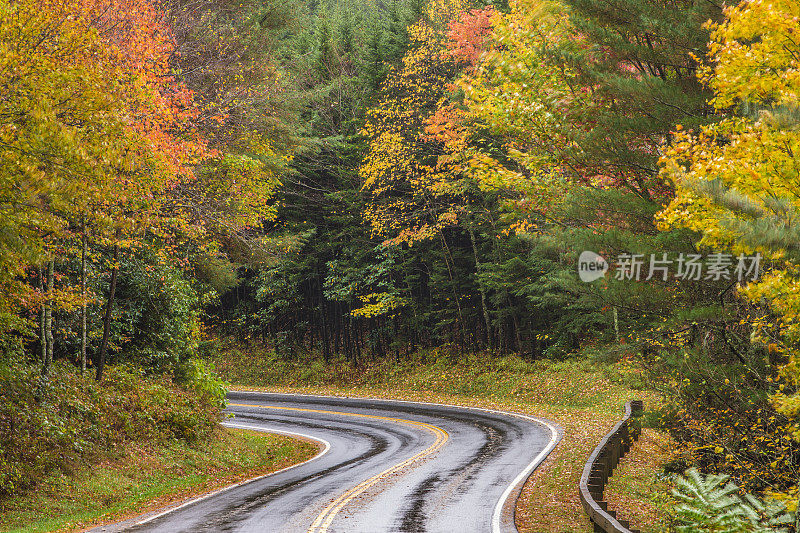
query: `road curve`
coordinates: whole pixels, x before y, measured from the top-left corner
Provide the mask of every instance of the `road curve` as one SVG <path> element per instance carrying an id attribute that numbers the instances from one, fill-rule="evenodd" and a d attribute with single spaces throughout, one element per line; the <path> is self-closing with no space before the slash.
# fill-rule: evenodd
<path id="1" fill-rule="evenodd" d="M 371 533 L 396 532 L 461 533 L 514 532 L 513 507 L 522 483 L 557 443 L 560 431 L 553 422 L 509 413 L 445 405 L 384 400 L 297 395 L 238 391 L 229 393 L 229 412 L 235 416 L 224 423 L 229 426 L 299 436 L 319 443 L 321 451 L 315 458 L 290 468 L 196 499 L 169 511 L 100 528 L 95 531 L 168 532 Z"/>

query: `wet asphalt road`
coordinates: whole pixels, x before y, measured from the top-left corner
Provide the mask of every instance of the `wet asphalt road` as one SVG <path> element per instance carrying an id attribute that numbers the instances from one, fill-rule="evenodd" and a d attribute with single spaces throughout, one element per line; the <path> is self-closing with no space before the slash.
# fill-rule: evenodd
<path id="1" fill-rule="evenodd" d="M 231 392 L 228 411 L 236 415 L 225 423 L 229 426 L 297 435 L 315 441 L 321 450 L 311 461 L 214 494 L 162 514 L 153 514 L 91 531 L 171 532 L 364 533 L 405 532 L 456 533 L 517 531 L 513 524 L 513 505 L 523 482 L 559 439 L 557 427 L 548 421 L 484 410 L 420 403 L 264 393 Z"/>

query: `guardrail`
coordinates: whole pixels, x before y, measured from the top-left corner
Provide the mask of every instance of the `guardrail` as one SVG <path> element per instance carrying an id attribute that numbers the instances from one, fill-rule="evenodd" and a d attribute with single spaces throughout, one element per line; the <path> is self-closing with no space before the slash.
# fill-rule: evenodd
<path id="1" fill-rule="evenodd" d="M 608 509 L 608 503 L 603 500 L 603 493 L 610 477 L 620 460 L 629 450 L 631 446 L 639 437 L 641 433 L 641 425 L 639 418 L 643 410 L 643 403 L 640 399 L 626 402 L 624 416 L 602 440 L 590 456 L 584 468 L 579 487 L 580 497 L 585 511 L 593 524 L 595 533 L 641 533 L 635 529 L 629 529 L 629 523 L 621 519 L 617 519 L 615 511 Z"/>

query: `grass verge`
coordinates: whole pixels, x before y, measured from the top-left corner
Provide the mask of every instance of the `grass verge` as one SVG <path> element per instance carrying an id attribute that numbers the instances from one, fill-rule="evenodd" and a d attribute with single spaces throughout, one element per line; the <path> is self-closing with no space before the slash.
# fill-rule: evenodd
<path id="1" fill-rule="evenodd" d="M 644 533 L 660 533 L 670 531 L 667 512 L 671 503 L 670 490 L 672 486 L 668 478 L 662 474 L 666 464 L 677 448 L 677 443 L 667 435 L 649 428 L 644 428 L 640 439 L 622 459 L 606 487 L 605 497 L 611 509 L 616 510 L 619 516 L 628 520 Z"/>
<path id="2" fill-rule="evenodd" d="M 21 496 L 13 496 L 0 502 L 0 531 L 29 532 L 54 531 L 78 531 L 88 526 L 123 519 L 146 512 L 247 479 L 271 472 L 310 458 L 317 453 L 316 445 L 282 436 L 224 428 L 218 430 L 207 443 L 191 446 L 179 440 L 163 446 L 146 446 L 134 443 L 127 444 L 118 455 L 102 463 L 66 474 L 53 474 L 42 480 L 33 491 Z"/>
<path id="3" fill-rule="evenodd" d="M 588 533 L 592 531 L 577 495 L 578 482 L 586 459 L 602 437 L 622 415 L 622 407 L 627 400 L 637 398 L 645 400 L 646 409 L 653 409 L 660 401 L 654 392 L 635 388 L 638 375 L 624 365 L 615 365 L 579 358 L 562 361 L 526 362 L 515 356 L 497 357 L 473 354 L 453 354 L 443 350 L 433 350 L 397 361 L 362 361 L 358 366 L 340 359 L 326 364 L 317 357 L 303 356 L 290 360 L 278 357 L 264 345 L 253 343 L 243 346 L 231 341 L 221 341 L 218 349 L 208 356 L 223 377 L 239 387 L 270 391 L 377 397 L 458 404 L 508 410 L 544 417 L 559 423 L 564 430 L 563 440 L 525 485 L 517 506 L 517 522 L 520 531 L 530 533 Z M 651 495 L 626 489 L 624 497 L 631 508 L 651 503 Z M 656 463 L 649 463 L 648 468 L 657 468 Z"/>

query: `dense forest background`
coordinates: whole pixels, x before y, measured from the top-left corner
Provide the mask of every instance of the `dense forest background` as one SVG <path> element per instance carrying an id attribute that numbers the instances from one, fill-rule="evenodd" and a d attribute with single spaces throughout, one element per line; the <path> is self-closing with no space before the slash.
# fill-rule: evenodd
<path id="1" fill-rule="evenodd" d="M 661 423 L 692 448 L 693 461 L 708 471 L 725 471 L 749 491 L 797 494 L 797 446 L 797 240 L 800 59 L 798 5 L 790 0 L 732 6 L 693 0 L 525 0 L 489 2 L 460 0 L 236 0 L 0 0 L 0 342 L 0 495 L 33 485 L 37 475 L 116 441 L 162 434 L 201 440 L 218 419 L 225 386 L 200 356 L 215 348 L 214 338 L 262 339 L 282 358 L 310 354 L 332 364 L 408 358 L 422 349 L 441 348 L 452 354 L 517 355 L 529 360 L 583 357 L 586 350 L 639 367 L 648 386 L 665 393 Z M 761 276 L 749 285 L 734 275 L 679 279 L 673 274 L 582 282 L 577 273 L 578 255 L 586 249 L 612 259 L 626 253 L 655 258 L 729 253 L 731 273 L 743 256 L 761 255 Z M 134 405 L 145 414 L 133 420 L 119 414 Z"/>

